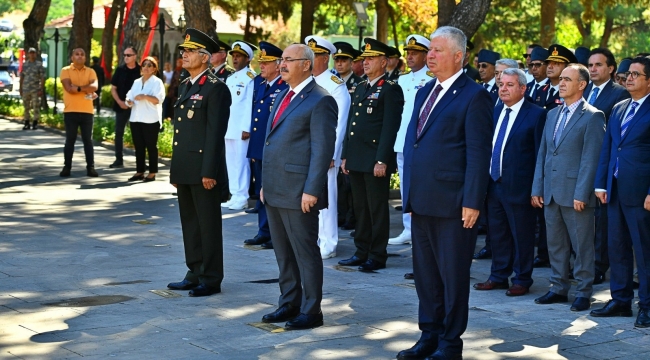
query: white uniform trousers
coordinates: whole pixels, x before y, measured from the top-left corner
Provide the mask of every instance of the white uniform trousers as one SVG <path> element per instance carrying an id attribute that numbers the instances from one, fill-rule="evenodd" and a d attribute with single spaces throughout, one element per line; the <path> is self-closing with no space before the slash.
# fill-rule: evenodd
<path id="1" fill-rule="evenodd" d="M 245 202 L 249 197 L 249 193 L 250 177 L 251 173 L 249 161 L 246 156 L 249 140 L 233 139 L 225 139 L 226 155 L 226 163 L 228 175 L 229 186 L 229 190 L 232 196 L 231 200 L 235 202 Z"/>
<path id="2" fill-rule="evenodd" d="M 403 167 L 404 163 L 404 157 L 403 152 L 397 152 L 397 159 L 398 173 L 400 180 L 400 192 L 402 200 L 402 203 L 404 203 L 404 195 L 403 190 L 402 181 L 404 177 L 404 171 Z M 403 223 L 404 229 L 403 234 L 408 235 L 408 238 L 411 238 L 411 215 L 407 213 L 403 213 L 402 218 L 403 216 Z"/>
<path id="3" fill-rule="evenodd" d="M 319 218 L 319 230 L 318 235 L 319 239 L 318 243 L 320 248 L 321 254 L 325 255 L 337 250 L 336 249 L 338 241 L 338 224 L 337 201 L 338 197 L 336 175 L 339 167 L 335 166 L 327 171 L 328 182 L 328 207 L 320 211 Z"/>

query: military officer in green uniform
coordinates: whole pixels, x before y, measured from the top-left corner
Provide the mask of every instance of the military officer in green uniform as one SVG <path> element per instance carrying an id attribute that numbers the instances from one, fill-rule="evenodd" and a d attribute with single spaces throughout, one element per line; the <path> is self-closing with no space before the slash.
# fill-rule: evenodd
<path id="1" fill-rule="evenodd" d="M 35 48 L 29 48 L 28 52 L 27 61 L 24 62 L 22 71 L 20 75 L 20 87 L 19 91 L 24 103 L 24 125 L 23 130 L 30 130 L 30 111 L 33 110 L 33 121 L 32 128 L 36 131 L 40 117 L 40 98 L 42 95 L 45 73 L 42 63 L 37 57 L 37 52 Z"/>
<path id="2" fill-rule="evenodd" d="M 191 28 L 186 30 L 184 41 L 180 46 L 184 68 L 190 76 L 180 84 L 178 101 L 174 105 L 174 127 L 173 150 L 170 172 L 170 182 L 177 188 L 179 208 L 182 228 L 186 263 L 188 270 L 183 281 L 168 284 L 168 288 L 175 290 L 190 290 L 189 296 L 207 296 L 220 292 L 223 275 L 223 244 L 220 199 L 220 184 L 225 181 L 225 174 L 219 171 L 221 163 L 225 162 L 224 141 L 230 113 L 231 97 L 227 86 L 209 70 L 210 56 L 220 47 L 215 41 L 203 32 Z"/>
<path id="3" fill-rule="evenodd" d="M 216 43 L 218 44 L 218 48 L 216 52 L 212 53 L 210 61 L 212 65 L 212 71 L 216 76 L 220 80 L 225 83 L 228 77 L 235 73 L 236 70 L 227 63 L 228 50 L 229 51 L 233 50 L 228 44 L 216 38 Z"/>
<path id="4" fill-rule="evenodd" d="M 364 71 L 368 79 L 358 85 L 351 99 L 347 131 L 343 145 L 341 167 L 344 173 L 349 174 L 353 197 L 354 211 L 357 223 L 354 237 L 356 252 L 351 258 L 340 261 L 339 265 L 350 266 L 359 266 L 359 271 L 371 271 L 384 268 L 386 263 L 390 220 L 389 215 L 388 197 L 391 170 L 396 168 L 396 160 L 393 148 L 401 120 L 401 116 L 404 104 L 404 96 L 401 87 L 393 81 L 387 79 L 386 69 L 387 57 L 391 51 L 388 46 L 374 39 L 366 38 L 364 53 Z"/>

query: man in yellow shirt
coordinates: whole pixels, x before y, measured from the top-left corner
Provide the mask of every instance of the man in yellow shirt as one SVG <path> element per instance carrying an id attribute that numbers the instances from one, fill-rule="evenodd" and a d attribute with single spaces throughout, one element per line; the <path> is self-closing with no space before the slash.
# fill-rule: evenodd
<path id="1" fill-rule="evenodd" d="M 64 120 L 66 135 L 64 150 L 64 167 L 60 174 L 61 178 L 70 176 L 72 160 L 78 129 L 80 127 L 86 160 L 88 176 L 97 177 L 98 173 L 94 170 L 94 158 L 92 136 L 94 114 L 93 101 L 98 85 L 96 73 L 92 68 L 85 66 L 86 56 L 84 49 L 78 48 L 73 50 L 71 58 L 72 64 L 62 68 L 60 76 L 64 91 Z"/>

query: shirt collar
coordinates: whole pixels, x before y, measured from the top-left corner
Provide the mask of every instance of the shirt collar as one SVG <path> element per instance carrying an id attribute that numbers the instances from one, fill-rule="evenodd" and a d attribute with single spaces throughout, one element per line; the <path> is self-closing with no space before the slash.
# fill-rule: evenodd
<path id="1" fill-rule="evenodd" d="M 207 71 L 208 71 L 208 68 L 207 68 L 198 75 L 190 80 L 192 85 Z"/>
<path id="2" fill-rule="evenodd" d="M 368 82 L 372 88 L 372 86 L 373 86 L 381 79 L 387 74 L 385 73 L 371 81 L 369 79 Z"/>
<path id="3" fill-rule="evenodd" d="M 463 73 L 462 69 L 460 69 L 460 70 L 449 78 L 442 82 L 439 82 L 439 80 L 436 80 L 437 83 L 441 85 L 443 89 L 448 89 Z"/>
<path id="4" fill-rule="evenodd" d="M 514 106 L 509 107 L 513 112 L 518 112 L 521 108 L 525 100 L 525 97 L 523 97 L 520 101 L 513 105 Z M 507 107 L 508 109 L 508 106 L 504 104 L 504 111 Z"/>
<path id="5" fill-rule="evenodd" d="M 267 81 L 267 84 L 270 86 L 272 86 L 281 76 L 282 75 L 278 75 L 278 76 L 270 81 Z"/>
<path id="6" fill-rule="evenodd" d="M 310 76 L 294 88 L 290 88 L 290 90 L 294 92 L 294 94 L 297 94 L 301 92 L 313 79 L 313 78 L 314 77 Z"/>

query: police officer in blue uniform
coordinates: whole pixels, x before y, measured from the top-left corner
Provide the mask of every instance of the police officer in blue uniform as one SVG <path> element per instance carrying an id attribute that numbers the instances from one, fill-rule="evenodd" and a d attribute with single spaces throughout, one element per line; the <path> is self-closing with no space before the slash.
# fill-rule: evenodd
<path id="1" fill-rule="evenodd" d="M 261 52 L 258 59 L 260 66 L 260 74 L 254 79 L 253 102 L 249 143 L 247 153 L 247 158 L 251 159 L 252 171 L 255 181 L 255 193 L 258 198 L 256 205 L 258 217 L 258 232 L 255 237 L 244 241 L 246 245 L 262 245 L 263 248 L 272 249 L 272 245 L 265 205 L 259 200 L 259 196 L 262 182 L 262 163 L 264 144 L 268 120 L 275 100 L 278 94 L 288 86 L 281 78 L 279 65 L 283 50 L 263 40 L 259 45 Z"/>

